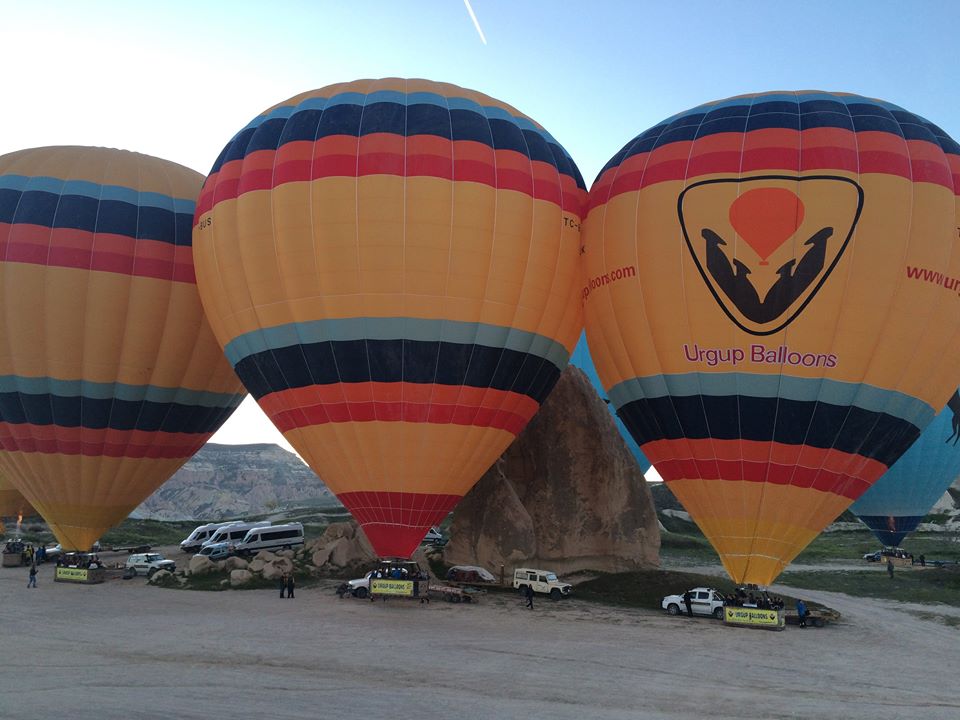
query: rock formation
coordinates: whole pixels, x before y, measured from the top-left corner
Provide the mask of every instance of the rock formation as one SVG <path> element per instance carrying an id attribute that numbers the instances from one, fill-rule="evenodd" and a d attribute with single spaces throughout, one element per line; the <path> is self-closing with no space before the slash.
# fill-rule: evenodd
<path id="1" fill-rule="evenodd" d="M 208 443 L 133 513 L 135 517 L 163 520 L 198 519 L 214 521 L 270 512 L 277 508 L 318 504 L 339 506 L 339 502 L 311 469 L 295 455 L 274 444 L 226 445 Z"/>
<path id="2" fill-rule="evenodd" d="M 642 472 L 618 432 L 602 400 L 581 370 L 571 366 L 565 370 L 556 386 L 531 423 L 455 509 L 444 559 L 448 564 L 479 564 L 497 573 L 502 563 L 508 575 L 516 566 L 541 566 L 563 574 L 582 570 L 621 571 L 657 565 L 660 539 L 654 506 Z"/>

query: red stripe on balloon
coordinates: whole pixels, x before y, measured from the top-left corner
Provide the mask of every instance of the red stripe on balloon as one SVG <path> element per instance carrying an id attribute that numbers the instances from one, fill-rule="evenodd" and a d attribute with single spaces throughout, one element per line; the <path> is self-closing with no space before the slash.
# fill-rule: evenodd
<path id="1" fill-rule="evenodd" d="M 887 470 L 887 466 L 875 460 L 835 450 L 760 441 L 703 439 L 697 440 L 678 439 L 654 441 L 643 445 L 642 450 L 665 480 L 700 479 L 726 481 L 766 482 L 815 489 L 856 500 Z"/>
<path id="2" fill-rule="evenodd" d="M 15 424 L 0 422 L 0 449 L 12 452 L 138 458 L 163 459 L 188 458 L 200 449 L 212 433 L 197 434 L 108 429 L 96 429 L 50 425 Z"/>
<path id="3" fill-rule="evenodd" d="M 195 277 L 191 247 L 106 233 L 97 233 L 67 228 L 51 228 L 33 224 L 0 223 L 0 261 L 107 272 L 131 276 L 139 276 L 195 284 Z"/>
<path id="4" fill-rule="evenodd" d="M 343 383 L 334 385 L 309 386 L 268 394 L 257 400 L 261 407 L 281 432 L 303 427 L 333 423 L 382 421 L 461 425 L 498 428 L 516 435 L 524 428 L 540 406 L 526 395 L 493 389 L 406 383 Z"/>
<path id="5" fill-rule="evenodd" d="M 395 492 L 360 491 L 337 494 L 338 498 L 362 527 L 375 552 L 381 557 L 407 558 L 412 555 L 431 526 L 440 524 L 462 497 L 457 495 Z"/>
<path id="6" fill-rule="evenodd" d="M 887 133 L 871 132 L 854 133 L 846 130 L 821 128 L 807 131 L 765 130 L 745 134 L 724 133 L 693 141 L 682 141 L 630 156 L 618 165 L 607 169 L 595 183 L 591 191 L 588 211 L 619 195 L 662 182 L 691 179 L 710 174 L 740 174 L 767 170 L 794 173 L 834 170 L 854 174 L 887 174 L 940 185 L 960 193 L 960 185 L 955 185 L 957 172 L 937 144 L 919 140 L 905 140 Z M 739 139 L 741 147 L 731 145 L 731 139 Z M 762 134 L 760 141 L 752 136 Z"/>
<path id="7" fill-rule="evenodd" d="M 416 144 L 408 144 L 405 153 L 402 146 L 392 151 L 383 150 L 385 143 L 371 143 L 371 149 L 365 151 L 363 141 L 359 145 L 340 142 L 344 139 L 338 136 L 314 142 L 287 143 L 277 151 L 263 150 L 226 163 L 208 178 L 198 200 L 195 217 L 199 218 L 219 202 L 236 198 L 247 192 L 272 189 L 286 183 L 308 181 L 330 177 L 360 177 L 378 175 L 393 175 L 401 177 L 434 177 L 453 181 L 474 182 L 505 190 L 512 190 L 556 204 L 580 217 L 586 194 L 571 177 L 559 174 L 553 165 L 540 161 L 532 161 L 517 151 L 495 150 L 472 141 L 444 141 L 452 150 L 452 156 L 437 153 L 432 145 L 427 152 L 415 152 Z M 316 152 L 305 153 L 316 145 Z"/>

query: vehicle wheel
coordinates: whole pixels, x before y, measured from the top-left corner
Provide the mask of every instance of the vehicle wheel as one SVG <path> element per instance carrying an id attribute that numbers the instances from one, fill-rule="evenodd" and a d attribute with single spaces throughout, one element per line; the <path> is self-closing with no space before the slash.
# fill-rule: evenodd
<path id="1" fill-rule="evenodd" d="M 717 607 L 713 613 L 714 617 L 718 620 L 724 620 L 724 607 Z"/>
<path id="2" fill-rule="evenodd" d="M 526 591 L 526 585 L 521 584 L 517 589 L 520 595 L 524 595 Z"/>
<path id="3" fill-rule="evenodd" d="M 562 595 L 561 591 L 557 588 L 553 588 L 550 592 L 550 599 L 553 601 L 558 601 L 561 599 Z"/>
<path id="4" fill-rule="evenodd" d="M 675 616 L 679 615 L 680 611 L 678 604 L 671 603 L 667 609 L 668 614 Z"/>
<path id="5" fill-rule="evenodd" d="M 367 588 L 361 587 L 356 590 L 356 597 L 363 599 L 367 598 L 368 592 Z"/>
<path id="6" fill-rule="evenodd" d="M 813 625 L 818 628 L 824 627 L 825 623 L 823 619 L 821 618 L 814 618 L 812 621 Z"/>
<path id="7" fill-rule="evenodd" d="M 289 550 L 291 549 L 291 545 L 287 544 L 288 545 L 284 545 L 283 548 L 285 550 Z"/>
<path id="8" fill-rule="evenodd" d="M 131 577 L 136 577 L 137 575 L 137 571 L 135 567 L 131 567 L 130 569 L 129 567 L 129 573 Z"/>

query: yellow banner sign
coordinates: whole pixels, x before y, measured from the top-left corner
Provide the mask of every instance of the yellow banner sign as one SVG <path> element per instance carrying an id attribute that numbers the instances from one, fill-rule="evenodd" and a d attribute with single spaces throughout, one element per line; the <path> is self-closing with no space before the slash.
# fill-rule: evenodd
<path id="1" fill-rule="evenodd" d="M 784 619 L 782 613 L 776 610 L 744 607 L 724 607 L 724 622 L 730 624 L 755 626 L 773 628 L 784 627 Z"/>
<path id="2" fill-rule="evenodd" d="M 55 580 L 59 580 L 81 582 L 86 582 L 88 579 L 88 569 L 84 568 L 78 568 L 58 567 L 56 570 Z"/>
<path id="3" fill-rule="evenodd" d="M 371 579 L 371 594 L 387 595 L 413 596 L 414 582 L 409 580 L 383 579 Z"/>

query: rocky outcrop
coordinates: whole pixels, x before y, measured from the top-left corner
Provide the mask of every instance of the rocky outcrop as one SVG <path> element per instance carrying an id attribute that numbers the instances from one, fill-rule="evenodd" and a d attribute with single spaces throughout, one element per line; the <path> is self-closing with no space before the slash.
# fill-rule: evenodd
<path id="1" fill-rule="evenodd" d="M 247 584 L 254 578 L 253 573 L 246 569 L 235 569 L 230 571 L 229 583 L 231 587 L 239 587 Z"/>
<path id="2" fill-rule="evenodd" d="M 189 562 L 187 574 L 193 576 L 199 576 L 209 574 L 213 572 L 217 572 L 219 568 L 218 564 L 210 560 L 208 557 L 200 555 L 194 555 Z"/>
<path id="3" fill-rule="evenodd" d="M 562 574 L 580 570 L 621 571 L 658 565 L 660 535 L 655 510 L 643 473 L 623 441 L 604 404 L 584 374 L 575 367 L 567 367 L 553 391 L 530 424 L 455 509 L 444 559 L 448 564 L 478 564 L 495 571 L 503 564 L 508 575 L 514 567 L 529 565 L 546 567 Z"/>
<path id="4" fill-rule="evenodd" d="M 267 513 L 279 508 L 300 506 L 319 503 L 339 507 L 339 502 L 311 469 L 294 454 L 272 444 L 226 445 L 208 443 L 151 496 L 134 511 L 134 517 L 164 520 L 201 519 L 213 521 Z"/>

